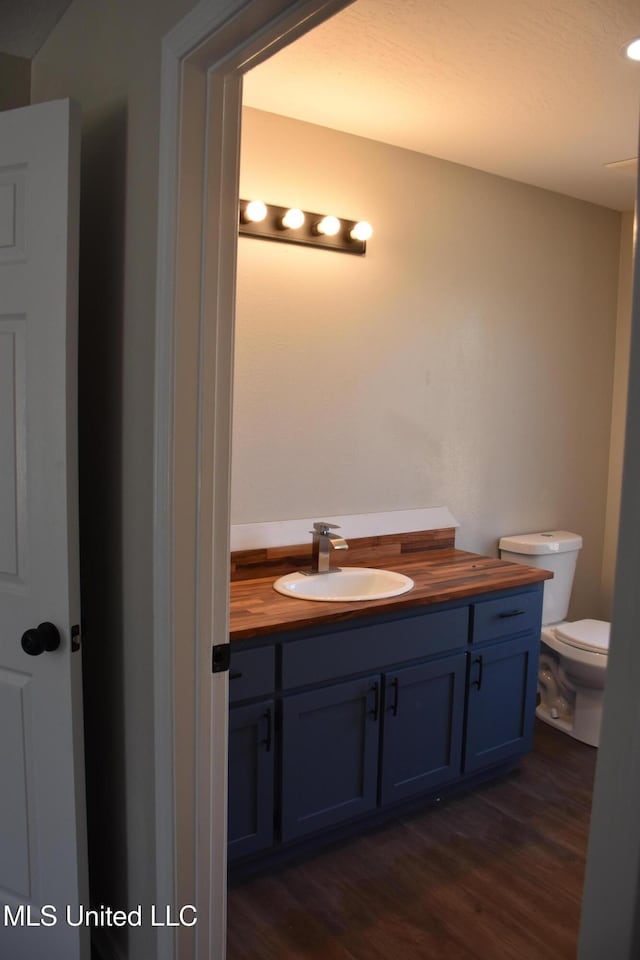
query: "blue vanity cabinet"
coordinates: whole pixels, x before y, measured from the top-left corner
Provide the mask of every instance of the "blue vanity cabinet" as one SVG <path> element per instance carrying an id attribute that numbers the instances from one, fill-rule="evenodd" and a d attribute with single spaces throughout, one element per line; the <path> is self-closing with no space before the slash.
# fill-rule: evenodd
<path id="1" fill-rule="evenodd" d="M 472 649 L 470 653 L 467 700 L 467 724 L 463 772 L 467 773 L 497 765 L 531 749 L 533 742 L 541 620 L 542 589 L 473 604 Z"/>
<path id="2" fill-rule="evenodd" d="M 539 638 L 530 635 L 489 646 L 471 655 L 467 708 L 467 728 L 464 765 L 465 773 L 496 765 L 531 749 L 533 743 Z"/>
<path id="3" fill-rule="evenodd" d="M 315 842 L 328 829 L 347 826 L 369 815 L 420 796 L 433 797 L 450 787 L 509 769 L 521 754 L 532 748 L 534 724 L 542 596 L 542 584 L 474 596 L 465 602 L 446 601 L 426 607 L 275 634 L 254 646 L 232 645 L 230 674 L 229 795 L 229 861 L 303 841 Z"/>
<path id="4" fill-rule="evenodd" d="M 229 715 L 228 790 L 228 856 L 230 860 L 271 847 L 274 841 L 274 701 L 265 701 L 254 704 L 232 708 Z"/>
<path id="5" fill-rule="evenodd" d="M 380 804 L 386 805 L 430 790 L 460 777 L 461 768 L 466 662 L 466 653 L 455 655 L 392 671 L 384 676 L 384 702 L 380 786 Z"/>
<path id="6" fill-rule="evenodd" d="M 378 674 L 284 697 L 282 703 L 282 759 L 281 838 L 286 841 L 338 824 L 375 809 L 377 801 L 377 781 L 381 688 Z"/>
<path id="7" fill-rule="evenodd" d="M 275 685 L 275 651 L 271 645 L 250 650 L 232 649 L 229 679 L 230 702 L 228 744 L 228 858 L 231 860 L 272 847 L 274 841 L 275 758 L 276 754 L 275 729 L 275 703 L 272 698 Z M 255 702 L 239 702 L 266 696 L 270 699 L 260 699 Z"/>
<path id="8" fill-rule="evenodd" d="M 317 633 L 282 644 L 282 763 L 281 834 L 283 842 L 353 819 L 380 806 L 421 792 L 460 775 L 462 724 L 464 705 L 465 650 L 469 634 L 469 608 L 460 606 L 351 624 L 321 635 Z"/>

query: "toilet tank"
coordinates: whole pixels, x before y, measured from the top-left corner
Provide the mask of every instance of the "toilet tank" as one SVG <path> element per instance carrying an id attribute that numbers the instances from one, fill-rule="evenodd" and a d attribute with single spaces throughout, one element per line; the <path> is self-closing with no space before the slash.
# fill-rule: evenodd
<path id="1" fill-rule="evenodd" d="M 541 533 L 525 534 L 503 537 L 499 541 L 500 557 L 504 559 L 553 571 L 553 579 L 544 581 L 542 621 L 543 625 L 557 623 L 565 619 L 568 611 L 578 553 L 582 546 L 582 536 L 566 531 L 549 531 Z"/>

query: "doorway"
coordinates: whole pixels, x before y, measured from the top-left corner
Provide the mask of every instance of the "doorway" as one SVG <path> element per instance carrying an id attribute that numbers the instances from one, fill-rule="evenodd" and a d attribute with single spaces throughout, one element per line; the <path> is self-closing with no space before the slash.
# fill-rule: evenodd
<path id="1" fill-rule="evenodd" d="M 237 210 L 237 141 L 241 74 L 253 64 L 336 12 L 346 3 L 248 4 L 243 17 L 217 26 L 196 17 L 172 36 L 165 64 L 165 99 L 161 183 L 159 311 L 157 402 L 157 517 L 158 545 L 155 580 L 158 659 L 156 667 L 157 719 L 159 736 L 157 793 L 164 803 L 159 818 L 159 902 L 171 902 L 178 888 L 182 902 L 196 902 L 205 922 L 193 933 L 198 956 L 223 956 L 224 879 L 225 777 L 211 770 L 211 756 L 225 757 L 227 695 L 225 675 L 210 678 L 212 641 L 224 644 L 227 633 L 228 519 L 229 504 L 228 453 L 230 426 L 230 363 L 232 335 L 234 258 L 229 238 L 235 237 Z M 194 639 L 176 658 L 177 622 L 182 636 Z M 176 747 L 186 742 L 195 744 L 193 753 Z M 167 941 L 165 957 L 173 956 L 174 944 Z"/>
<path id="2" fill-rule="evenodd" d="M 369 424 L 357 417 L 363 406 L 358 391 L 370 397 L 367 414 L 375 409 L 376 444 L 389 443 L 402 426 L 413 423 L 413 447 L 422 449 L 423 431 L 430 418 L 418 387 L 421 373 L 429 372 L 441 422 L 454 406 L 446 385 L 459 392 L 462 381 L 476 398 L 476 409 L 485 405 L 488 371 L 517 367 L 520 377 L 525 366 L 514 359 L 520 343 L 531 344 L 526 331 L 537 329 L 538 343 L 546 336 L 543 323 L 523 304 L 519 317 L 510 312 L 502 327 L 510 330 L 509 355 L 493 366 L 482 352 L 484 339 L 495 355 L 500 348 L 483 316 L 498 315 L 498 305 L 482 298 L 483 288 L 500 290 L 500 276 L 491 276 L 492 260 L 505 275 L 511 274 L 509 255 L 502 248 L 482 262 L 482 277 L 473 272 L 479 255 L 465 262 L 464 237 L 473 234 L 486 252 L 491 246 L 490 230 L 485 237 L 477 220 L 470 230 L 468 210 L 490 200 L 506 236 L 518 236 L 518 224 L 535 219 L 537 211 L 513 207 L 519 200 L 552 201 L 522 185 L 507 186 L 513 222 L 504 217 L 500 189 L 494 178 L 310 123 L 246 108 L 243 113 L 240 196 L 371 218 L 377 228 L 363 260 L 240 237 L 236 326 L 236 396 L 240 395 L 233 449 L 232 522 L 299 517 L 355 513 L 389 463 L 400 466 L 394 488 L 403 498 L 412 496 L 402 484 L 418 475 L 419 457 L 411 462 L 401 447 L 366 458 Z M 275 879 L 232 889 L 230 911 L 232 960 L 250 954 L 250 917 L 255 917 L 256 957 L 262 941 L 284 957 L 294 945 L 286 940 L 287 916 L 297 917 L 293 937 L 307 924 L 324 943 L 322 931 L 335 950 L 353 944 L 355 956 L 375 955 L 375 947 L 364 939 L 373 927 L 384 941 L 383 919 L 390 907 L 382 898 L 383 881 L 370 904 L 348 879 L 350 860 L 345 849 L 308 862 L 305 897 L 301 895 L 306 869 L 279 872 Z M 467 357 L 456 349 L 470 332 L 459 306 L 465 294 L 446 280 L 453 249 L 467 288 L 477 288 L 474 351 Z M 317 907 L 334 859 L 340 863 L 341 895 L 334 898 L 334 924 Z M 372 872 L 360 871 L 361 887 L 372 890 L 384 872 L 372 844 L 352 845 L 355 859 L 365 847 Z M 577 936 L 581 878 L 573 876 L 572 906 L 564 921 L 564 947 Z M 454 435 L 458 445 L 474 449 L 463 424 L 448 424 L 437 439 Z M 548 289 L 545 312 L 552 327 L 569 326 L 569 318 L 558 317 L 554 294 Z M 359 941 L 339 907 L 349 902 L 360 920 Z M 422 252 L 421 239 L 429 249 L 429 264 L 412 262 L 412 251 Z M 412 198 L 414 216 L 402 216 L 402 231 L 393 232 L 398 210 L 406 211 Z M 422 292 L 419 312 L 401 293 L 418 289 Z M 529 874 L 525 844 L 521 844 L 522 863 L 512 867 L 517 875 Z M 447 327 L 442 327 L 428 297 L 435 292 Z M 414 898 L 431 883 L 414 875 Z M 478 812 L 476 829 L 498 833 Z M 494 920 L 494 954 L 499 957 L 499 921 Z M 549 370 L 541 349 L 536 379 Z M 317 438 L 330 453 L 325 472 Z M 504 377 L 496 396 L 506 390 L 518 406 L 517 391 L 505 388 Z M 500 412 L 495 411 L 496 440 L 508 432 L 499 428 Z M 533 376 L 538 358 L 530 357 L 526 376 Z M 286 416 L 287 430 L 278 429 L 277 411 Z M 403 850 L 401 826 L 395 825 L 398 850 Z M 563 428 L 558 435 L 558 459 L 562 458 Z M 561 875 L 562 854 L 550 873 Z M 533 931 L 523 930 L 523 949 L 529 934 L 536 949 Z M 510 496 L 522 497 L 512 478 Z M 555 349 L 559 370 L 568 363 Z M 443 939 L 439 953 L 456 947 Z M 484 504 L 492 498 L 482 480 Z M 534 242 L 527 260 L 533 262 L 537 253 Z M 346 508 L 351 492 L 360 499 Z M 397 872 L 389 883 L 401 887 Z M 442 288 L 453 288 L 448 302 Z M 445 871 L 440 882 L 452 886 Z M 316 904 L 308 891 L 317 887 Z M 553 271 L 545 268 L 549 288 Z M 485 447 L 492 441 L 478 432 Z M 273 913 L 274 930 L 265 922 Z M 605 245 L 615 246 L 615 232 Z M 482 920 L 489 925 L 489 905 Z M 303 418 L 306 431 L 295 428 Z M 447 222 L 436 212 L 446 210 Z M 332 501 L 333 485 L 340 489 Z"/>

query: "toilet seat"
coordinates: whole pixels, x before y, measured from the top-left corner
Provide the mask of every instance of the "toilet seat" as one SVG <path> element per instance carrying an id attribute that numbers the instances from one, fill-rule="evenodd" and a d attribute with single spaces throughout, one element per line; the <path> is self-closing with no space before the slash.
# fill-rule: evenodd
<path id="1" fill-rule="evenodd" d="M 577 621 L 566 623 L 554 628 L 554 632 L 558 639 L 569 645 L 585 652 L 607 655 L 609 647 L 610 623 L 598 620 L 585 619 Z"/>

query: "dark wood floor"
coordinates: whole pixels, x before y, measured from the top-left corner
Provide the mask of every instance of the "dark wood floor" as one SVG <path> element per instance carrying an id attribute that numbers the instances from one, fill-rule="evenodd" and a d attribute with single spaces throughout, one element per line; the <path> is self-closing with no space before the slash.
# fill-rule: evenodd
<path id="1" fill-rule="evenodd" d="M 512 960 L 574 960 L 576 949 L 596 751 L 538 722 L 534 752 L 526 757 L 517 772 L 417 814 L 396 819 L 384 827 L 328 849 L 312 857 L 229 889 L 228 960 Z"/>

